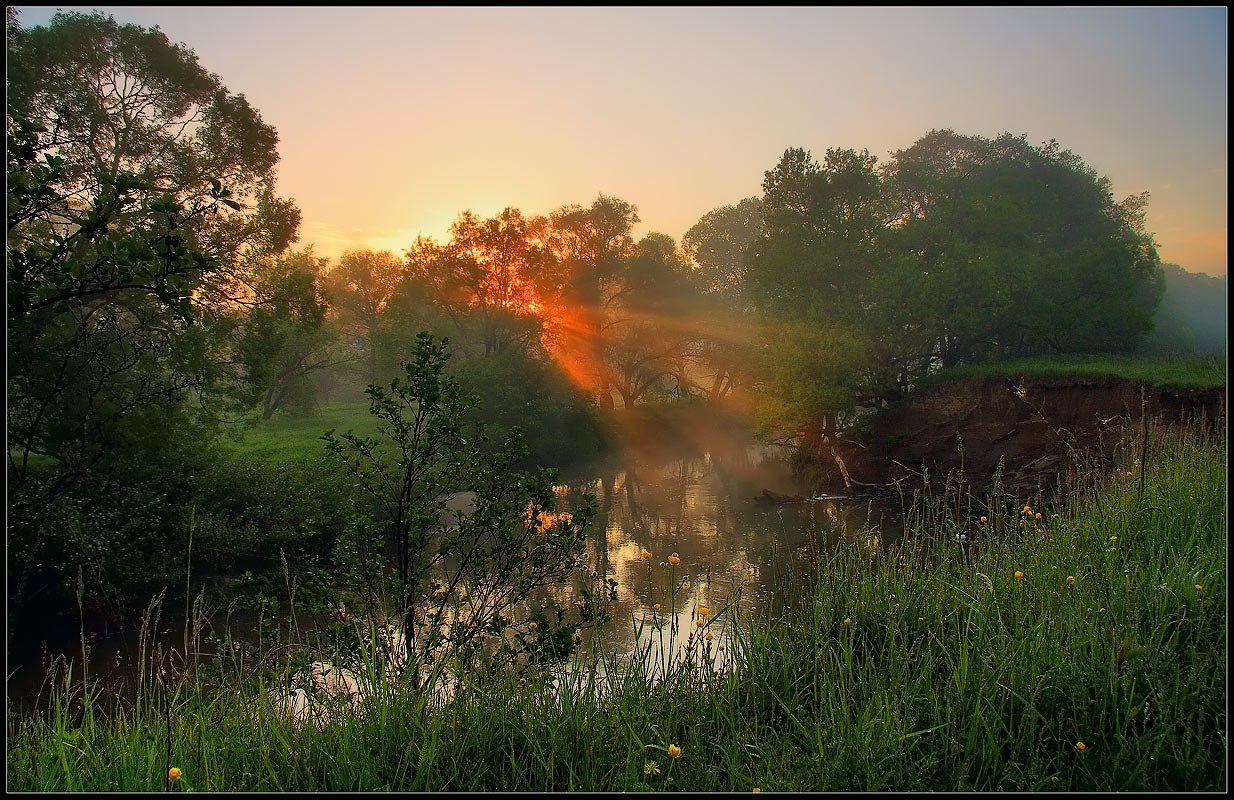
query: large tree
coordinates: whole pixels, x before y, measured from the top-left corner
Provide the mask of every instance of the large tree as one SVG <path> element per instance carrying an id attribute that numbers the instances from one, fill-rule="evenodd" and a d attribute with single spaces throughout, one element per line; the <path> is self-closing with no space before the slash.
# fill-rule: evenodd
<path id="1" fill-rule="evenodd" d="M 701 383 L 698 388 L 710 402 L 718 402 L 749 378 L 748 369 L 752 361 L 751 343 L 755 338 L 754 308 L 747 292 L 747 252 L 762 230 L 763 201 L 758 197 L 749 197 L 734 205 L 723 206 L 707 213 L 683 235 L 682 246 L 693 267 L 700 301 L 692 320 L 697 336 L 693 352 L 698 368 L 710 374 L 710 379 Z"/>
<path id="2" fill-rule="evenodd" d="M 507 208 L 494 217 L 485 219 L 469 211 L 462 212 L 451 226 L 449 240 L 443 245 L 421 239 L 408 252 L 409 263 L 421 287 L 464 331 L 475 326 L 482 352 L 485 357 L 500 353 L 512 346 L 530 347 L 544 332 L 543 321 L 546 307 L 555 303 L 561 291 L 561 275 L 549 239 L 551 231 L 547 217 L 523 215 L 517 208 Z"/>
<path id="3" fill-rule="evenodd" d="M 170 42 L 160 30 L 119 23 L 103 13 L 73 13 L 56 13 L 48 25 L 24 29 L 10 25 L 7 86 L 9 119 L 32 119 L 47 129 L 45 147 L 64 161 L 60 184 L 68 201 L 85 204 L 120 173 L 135 177 L 135 197 L 144 201 L 165 195 L 194 209 L 219 196 L 224 202 L 199 219 L 193 233 L 226 270 L 216 270 L 204 277 L 197 302 L 243 296 L 243 274 L 237 274 L 245 254 L 269 255 L 280 252 L 295 238 L 301 217 L 292 202 L 274 196 L 274 169 L 278 162 L 277 133 L 240 94 L 234 94 L 200 63 L 191 48 Z"/>
<path id="4" fill-rule="evenodd" d="M 556 344 L 562 359 L 577 382 L 587 382 L 602 407 L 613 407 L 613 381 L 605 362 L 605 349 L 612 320 L 611 312 L 627 288 L 624 279 L 624 271 L 634 250 L 633 228 L 640 220 L 635 206 L 622 199 L 601 194 L 589 207 L 569 205 L 557 210 L 550 216 L 555 234 L 553 247 L 565 273 L 563 305 L 567 311 L 560 322 L 561 334 Z"/>
<path id="5" fill-rule="evenodd" d="M 10 474 L 22 481 L 31 454 L 51 458 L 67 479 L 89 470 L 102 455 L 122 449 L 128 416 L 176 408 L 185 397 L 200 395 L 216 368 L 201 322 L 251 295 L 241 268 L 244 256 L 278 252 L 293 238 L 300 218 L 293 205 L 272 196 L 277 134 L 240 95 L 232 95 L 185 47 L 171 44 L 160 31 L 119 24 L 104 14 L 59 13 L 44 27 L 23 29 L 10 19 L 7 86 L 8 186 L 7 286 L 8 290 Z"/>
<path id="6" fill-rule="evenodd" d="M 881 167 L 867 151 L 829 150 L 821 165 L 803 149 L 791 148 L 765 176 L 761 233 L 748 247 L 744 286 L 765 322 L 764 394 L 777 399 L 774 417 L 786 424 L 795 414 L 824 441 L 837 437 L 854 417 L 844 408 L 878 407 L 938 367 L 1041 353 L 1128 351 L 1151 329 L 1151 312 L 1161 294 L 1160 268 L 1151 236 L 1144 231 L 1144 194 L 1115 202 L 1107 179 L 1053 141 L 1037 146 L 1009 133 L 992 140 L 935 130 Z M 813 359 L 821 366 L 841 364 L 843 369 L 809 370 L 804 362 Z M 800 381 L 821 384 L 803 393 Z M 797 355 L 779 352 L 787 344 Z"/>
<path id="7" fill-rule="evenodd" d="M 888 246 L 913 264 L 905 280 L 897 281 L 904 302 L 915 301 L 933 317 L 918 324 L 934 343 L 940 365 L 1049 352 L 1111 352 L 1132 350 L 1151 327 L 1151 314 L 1162 292 L 1159 262 L 1151 236 L 1144 229 L 1145 194 L 1115 202 L 1108 180 L 1054 141 L 1032 146 L 1024 136 L 1002 135 L 993 140 L 935 130 L 906 150 L 895 153 L 888 171 L 888 191 L 899 213 Z"/>

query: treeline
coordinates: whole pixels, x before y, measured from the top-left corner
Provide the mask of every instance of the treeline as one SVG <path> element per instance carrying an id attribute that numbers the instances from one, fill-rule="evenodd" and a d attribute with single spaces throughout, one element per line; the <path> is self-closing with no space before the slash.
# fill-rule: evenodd
<path id="1" fill-rule="evenodd" d="M 9 563 L 10 609 L 65 595 L 80 571 L 89 586 L 123 586 L 130 599 L 167 585 L 183 568 L 189 520 L 224 543 L 232 530 L 269 534 L 271 522 L 253 517 L 251 488 L 227 484 L 212 444 L 231 425 L 312 409 L 321 398 L 361 398 L 365 385 L 390 381 L 424 329 L 451 339 L 454 371 L 483 398 L 484 413 L 499 427 L 526 426 L 542 460 L 600 447 L 596 410 L 659 402 L 736 405 L 757 410 L 768 431 L 823 444 L 939 367 L 1050 352 L 1133 351 L 1149 332 L 1164 282 L 1153 242 L 1143 227 L 1146 195 L 1115 202 L 1108 183 L 1070 151 L 1007 134 L 991 139 L 935 130 L 882 164 L 866 151 L 828 150 L 820 164 L 804 149 L 789 149 L 765 176 L 762 195 L 707 213 L 678 243 L 663 233 L 633 236 L 640 219 L 633 203 L 607 195 L 537 216 L 511 207 L 490 218 L 461 212 L 444 241 L 420 238 L 401 253 L 352 250 L 332 264 L 297 243 L 301 212 L 275 191 L 278 136 L 255 109 L 161 33 L 93 14 L 58 13 L 47 27 L 23 28 L 10 8 L 7 29 Z M 329 537 L 335 488 L 306 490 L 304 514 L 278 510 L 281 527 Z"/>
<path id="2" fill-rule="evenodd" d="M 1156 311 L 1153 330 L 1143 343 L 1142 350 L 1148 354 L 1175 357 L 1182 357 L 1198 355 L 1224 357 L 1227 351 L 1228 335 L 1228 280 L 1226 276 L 1216 277 L 1187 271 L 1177 264 L 1166 263 L 1162 265 L 1166 293 Z"/>

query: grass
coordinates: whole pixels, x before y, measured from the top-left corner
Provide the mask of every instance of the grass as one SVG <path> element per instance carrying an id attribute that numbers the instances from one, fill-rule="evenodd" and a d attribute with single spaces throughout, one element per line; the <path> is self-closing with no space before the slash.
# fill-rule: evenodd
<path id="1" fill-rule="evenodd" d="M 50 688 L 51 710 L 8 721 L 8 789 L 20 791 L 162 790 L 168 766 L 184 771 L 172 789 L 224 791 L 644 791 L 1044 790 L 1221 791 L 1227 784 L 1225 432 L 1197 427 L 1155 433 L 1143 477 L 1136 466 L 1090 479 L 1097 487 L 1055 508 L 1022 510 L 1029 498 L 1009 508 L 978 500 L 967 506 L 923 500 L 912 507 L 908 549 L 875 553 L 857 544 L 797 561 L 799 590 L 783 598 L 791 610 L 748 627 L 736 672 L 714 677 L 682 669 L 656 682 L 635 668 L 612 692 L 593 682 L 572 694 L 541 676 L 500 675 L 465 685 L 452 703 L 439 710 L 396 688 L 378 693 L 362 711 L 320 726 L 294 724 L 260 699 L 279 677 L 233 659 L 123 704 L 88 692 L 64 675 Z"/>
<path id="2" fill-rule="evenodd" d="M 321 437 L 326 430 L 333 429 L 339 434 L 353 432 L 360 436 L 377 435 L 378 420 L 369 413 L 368 400 L 350 402 L 323 403 L 313 415 L 298 416 L 277 414 L 270 419 L 262 421 L 242 432 L 237 439 L 229 440 L 235 450 L 257 458 L 281 461 L 301 461 L 321 456 L 327 453 Z"/>
<path id="3" fill-rule="evenodd" d="M 931 375 L 923 383 L 932 385 L 967 378 L 1116 378 L 1152 386 L 1188 389 L 1206 389 L 1224 387 L 1226 383 L 1226 365 L 1224 360 L 1212 356 L 1180 359 L 1103 355 L 1064 355 L 1060 356 L 1043 356 L 1002 362 L 954 367 Z"/>

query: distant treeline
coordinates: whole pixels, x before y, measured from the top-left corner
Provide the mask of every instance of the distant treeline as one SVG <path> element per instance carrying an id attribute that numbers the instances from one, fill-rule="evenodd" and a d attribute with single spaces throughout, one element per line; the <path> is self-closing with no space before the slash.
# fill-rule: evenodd
<path id="1" fill-rule="evenodd" d="M 1176 264 L 1163 262 L 1162 267 L 1165 283 L 1165 293 L 1154 317 L 1154 329 L 1145 341 L 1141 351 L 1147 354 L 1169 356 L 1205 355 L 1224 356 L 1227 352 L 1228 328 L 1228 278 L 1190 272 Z"/>

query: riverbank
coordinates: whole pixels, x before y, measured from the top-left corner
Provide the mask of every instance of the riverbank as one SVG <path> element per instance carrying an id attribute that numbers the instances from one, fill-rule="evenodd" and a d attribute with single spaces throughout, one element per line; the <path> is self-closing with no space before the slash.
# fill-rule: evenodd
<path id="1" fill-rule="evenodd" d="M 962 473 L 967 481 L 985 491 L 998 471 L 1002 486 L 1015 496 L 1052 496 L 1076 470 L 1094 460 L 1109 468 L 1121 459 L 1131 462 L 1137 457 L 1126 448 L 1142 440 L 1146 421 L 1185 423 L 1193 419 L 1213 422 L 1226 417 L 1224 366 L 1214 360 L 1160 361 L 1106 357 L 1070 357 L 1029 360 L 947 371 L 881 413 L 872 414 L 850 440 L 830 444 L 843 461 L 848 481 L 828 448 L 802 457 L 804 480 L 820 491 L 843 493 L 877 488 L 896 490 L 917 486 L 927 474 L 940 485 L 948 476 Z"/>
<path id="2" fill-rule="evenodd" d="M 259 700 L 271 678 L 249 664 L 229 663 L 148 692 L 132 704 L 105 709 L 106 698 L 61 688 L 49 717 L 8 719 L 9 790 L 161 790 L 170 766 L 180 771 L 173 788 L 220 791 L 753 790 L 1143 790 L 1220 790 L 1226 785 L 1225 429 L 1153 429 L 1146 470 L 1104 473 L 1094 491 L 1050 509 L 924 502 L 914 507 L 911 538 L 927 551 L 883 550 L 861 540 L 793 564 L 811 577 L 799 594 L 781 597 L 786 609 L 775 622 L 761 621 L 746 632 L 735 672 L 719 675 L 684 670 L 654 684 L 633 671 L 616 694 L 603 694 L 593 685 L 570 693 L 534 675 L 471 680 L 452 704 L 436 712 L 414 695 L 393 690 L 372 698 L 360 714 L 317 727 L 296 725 Z"/>

